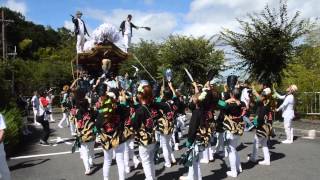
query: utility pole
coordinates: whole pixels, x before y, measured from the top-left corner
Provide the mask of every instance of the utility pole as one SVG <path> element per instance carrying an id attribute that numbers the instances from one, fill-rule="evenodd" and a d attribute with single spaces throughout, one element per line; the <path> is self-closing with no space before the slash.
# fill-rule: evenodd
<path id="1" fill-rule="evenodd" d="M 6 23 L 12 23 L 15 21 L 11 20 L 6 20 L 4 14 L 4 8 L 2 8 L 1 17 L 1 21 L 0 19 L 2 26 L 2 59 L 5 60 L 6 58 L 6 50 L 5 35 L 5 27 Z"/>

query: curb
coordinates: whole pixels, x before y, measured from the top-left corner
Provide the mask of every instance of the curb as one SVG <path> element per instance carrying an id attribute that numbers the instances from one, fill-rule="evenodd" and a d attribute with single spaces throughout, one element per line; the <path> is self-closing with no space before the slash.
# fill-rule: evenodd
<path id="1" fill-rule="evenodd" d="M 313 130 L 309 130 L 301 129 L 293 128 L 293 132 L 295 136 L 299 136 L 309 139 L 315 139 L 316 137 L 320 137 L 320 131 Z M 281 132 L 281 133 L 285 133 L 284 127 L 277 126 L 273 126 L 274 130 L 275 128 L 276 133 Z"/>

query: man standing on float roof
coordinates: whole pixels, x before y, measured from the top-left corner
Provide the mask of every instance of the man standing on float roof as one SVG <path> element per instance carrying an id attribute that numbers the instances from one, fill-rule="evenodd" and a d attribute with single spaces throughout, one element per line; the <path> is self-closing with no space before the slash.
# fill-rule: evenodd
<path id="1" fill-rule="evenodd" d="M 75 17 L 71 15 L 72 17 L 72 21 L 74 24 L 74 32 L 77 37 L 77 42 L 76 47 L 77 53 L 83 53 L 83 49 L 85 41 L 85 35 L 87 34 L 89 36 L 88 32 L 86 28 L 86 26 L 84 22 L 81 18 L 82 14 L 82 12 L 78 11 L 76 13 L 76 19 Z"/>
<path id="2" fill-rule="evenodd" d="M 122 31 L 122 33 L 123 37 L 126 50 L 128 51 L 128 49 L 131 43 L 132 33 L 132 28 L 139 29 L 139 27 L 135 25 L 131 22 L 132 18 L 132 16 L 130 13 L 127 17 L 127 19 L 122 22 L 120 26 L 120 31 Z"/>

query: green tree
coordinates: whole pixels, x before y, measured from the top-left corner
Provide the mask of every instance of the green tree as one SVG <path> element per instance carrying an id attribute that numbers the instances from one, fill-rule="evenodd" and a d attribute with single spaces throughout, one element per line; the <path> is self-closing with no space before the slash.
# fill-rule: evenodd
<path id="1" fill-rule="evenodd" d="M 317 80 L 320 73 L 320 46 L 316 47 L 307 46 L 309 47 L 304 47 L 300 49 L 298 54 L 293 58 L 293 63 L 290 64 L 284 71 L 284 79 L 282 84 L 283 88 L 288 86 L 290 84 L 297 84 L 300 92 L 320 91 L 320 81 L 315 81 Z"/>
<path id="2" fill-rule="evenodd" d="M 162 67 L 162 69 L 169 68 L 173 69 L 174 77 L 174 81 L 178 83 L 186 82 L 190 82 L 183 68 L 187 68 L 190 72 L 195 80 L 203 83 L 207 80 L 206 75 L 207 72 L 212 69 L 217 71 L 221 70 L 222 65 L 224 61 L 224 55 L 223 51 L 215 49 L 215 44 L 211 42 L 203 37 L 198 38 L 182 36 L 170 36 L 161 46 L 159 54 L 159 67 Z"/>
<path id="3" fill-rule="evenodd" d="M 26 56 L 24 57 L 30 56 L 32 55 L 31 50 L 32 44 L 32 40 L 30 39 L 25 39 L 20 42 L 18 48 L 19 46 L 21 56 Z"/>
<path id="4" fill-rule="evenodd" d="M 295 42 L 309 31 L 311 27 L 309 21 L 304 19 L 300 20 L 298 11 L 291 19 L 288 14 L 287 5 L 286 1 L 280 1 L 279 10 L 272 9 L 267 5 L 261 13 L 248 14 L 248 17 L 250 21 L 238 20 L 239 23 L 243 32 L 239 33 L 227 29 L 221 33 L 222 37 L 226 44 L 232 46 L 236 55 L 242 60 L 240 63 L 238 68 L 242 68 L 247 69 L 251 76 L 251 78 L 260 81 L 276 82 L 280 83 L 281 81 L 283 71 L 292 60 L 296 47 Z"/>
<path id="5" fill-rule="evenodd" d="M 6 78 L 7 69 L 6 65 L 2 60 L 0 63 L 0 93 L 0 109 L 4 108 L 6 106 L 10 99 L 10 83 Z"/>
<path id="6" fill-rule="evenodd" d="M 57 31 L 56 31 L 50 27 L 45 27 L 42 25 L 35 24 L 31 21 L 27 21 L 21 13 L 13 11 L 5 7 L 1 7 L 0 10 L 4 10 L 5 15 L 6 19 L 14 20 L 14 23 L 9 23 L 6 27 L 6 39 L 9 46 L 16 46 L 25 39 L 29 39 L 32 40 L 32 44 L 28 52 L 29 53 L 23 53 L 22 54 L 23 50 L 19 48 L 18 51 L 18 56 L 24 59 L 28 59 L 32 58 L 32 54 L 36 51 L 41 47 L 57 47 L 59 44 L 61 39 Z M 35 60 L 37 59 L 32 59 Z"/>
<path id="7" fill-rule="evenodd" d="M 143 65 L 151 74 L 156 80 L 160 81 L 163 77 L 165 69 L 170 67 L 173 71 L 174 75 L 173 81 L 177 84 L 184 82 L 190 82 L 184 70 L 186 67 L 191 73 L 196 81 L 202 82 L 206 82 L 206 73 L 211 69 L 219 71 L 223 63 L 224 57 L 223 51 L 215 49 L 215 45 L 208 40 L 202 37 L 201 38 L 197 38 L 182 36 L 170 36 L 166 41 L 160 44 L 150 41 L 144 41 L 142 40 L 134 46 L 132 51 L 137 57 Z M 120 74 L 128 73 L 133 74 L 135 69 L 131 66 L 133 65 L 140 68 L 140 77 L 143 79 L 152 80 L 135 59 L 131 58 L 120 65 Z"/>
<path id="8" fill-rule="evenodd" d="M 152 41 L 148 41 L 142 40 L 139 43 L 134 45 L 132 51 L 132 52 L 138 59 L 143 65 L 151 74 L 154 78 L 156 78 L 159 65 L 159 60 L 158 55 L 159 49 L 159 45 Z M 120 74 L 124 75 L 125 73 L 134 74 L 135 69 L 131 66 L 133 65 L 139 68 L 139 76 L 143 79 L 152 80 L 145 70 L 140 65 L 137 60 L 132 57 L 120 65 Z"/>

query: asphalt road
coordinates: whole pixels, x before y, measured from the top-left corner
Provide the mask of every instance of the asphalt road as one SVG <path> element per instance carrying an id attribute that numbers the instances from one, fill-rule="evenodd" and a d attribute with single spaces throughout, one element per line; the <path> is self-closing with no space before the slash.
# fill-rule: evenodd
<path id="1" fill-rule="evenodd" d="M 12 155 L 8 162 L 13 180 L 84 180 L 86 179 L 99 180 L 103 179 L 102 171 L 103 159 L 103 154 L 102 150 L 96 150 L 94 161 L 97 165 L 93 174 L 89 176 L 84 175 L 84 169 L 82 161 L 78 153 L 70 154 L 72 141 L 63 142 L 50 147 L 43 147 L 37 144 L 39 132 L 36 131 L 33 136 L 25 137 L 25 144 L 18 153 Z M 300 180 L 304 179 L 313 180 L 320 180 L 320 139 L 310 140 L 297 137 L 293 144 L 288 145 L 279 143 L 284 136 L 279 135 L 271 141 L 272 146 L 270 150 L 271 156 L 271 166 L 261 166 L 257 164 L 248 163 L 246 159 L 247 155 L 250 154 L 252 148 L 253 132 L 248 132 L 242 138 L 243 145 L 239 147 L 243 171 L 236 179 L 283 180 Z M 226 171 L 228 171 L 229 163 L 228 158 L 216 158 L 216 159 L 208 164 L 201 164 L 201 169 L 204 180 L 219 179 L 235 179 L 226 177 Z M 156 175 L 159 180 L 172 180 L 177 179 L 182 175 L 186 174 L 188 169 L 179 165 L 175 165 L 170 168 L 164 168 L 163 158 L 160 163 L 156 166 Z M 61 129 L 57 127 L 57 122 L 49 124 L 54 131 L 49 140 L 53 143 L 59 138 L 71 138 L 68 128 Z M 127 179 L 132 180 L 143 180 L 144 176 L 141 164 L 138 168 L 127 175 Z M 117 165 L 113 162 L 109 179 L 113 180 L 117 180 Z M 174 153 L 178 160 L 184 149 Z M 55 115 L 57 121 L 62 115 Z M 262 159 L 262 153 L 260 149 L 259 155 Z"/>

